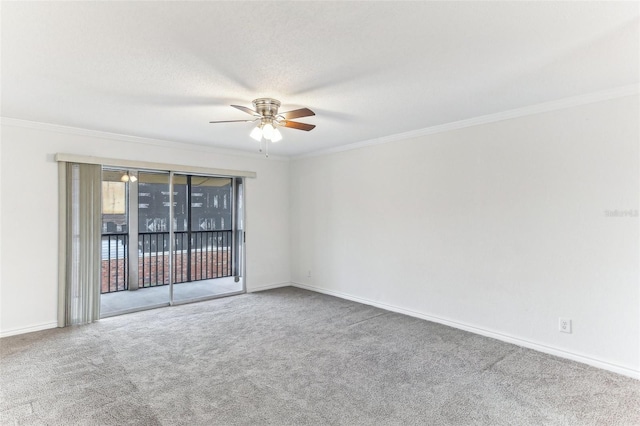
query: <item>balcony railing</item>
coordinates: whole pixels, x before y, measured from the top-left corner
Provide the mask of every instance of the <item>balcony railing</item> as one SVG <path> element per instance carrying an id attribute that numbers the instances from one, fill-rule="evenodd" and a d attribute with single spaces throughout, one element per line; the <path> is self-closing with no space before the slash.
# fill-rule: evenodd
<path id="1" fill-rule="evenodd" d="M 128 235 L 121 233 L 119 234 L 102 234 L 101 279 L 101 293 L 107 293 L 128 290 Z"/>
<path id="2" fill-rule="evenodd" d="M 180 283 L 232 276 L 232 230 L 216 231 L 174 232 L 173 283 Z M 169 284 L 169 257 L 170 249 L 168 232 L 139 233 L 138 252 L 138 288 L 156 287 Z M 126 234 L 103 234 L 102 293 L 106 293 L 128 289 L 127 244 Z"/>

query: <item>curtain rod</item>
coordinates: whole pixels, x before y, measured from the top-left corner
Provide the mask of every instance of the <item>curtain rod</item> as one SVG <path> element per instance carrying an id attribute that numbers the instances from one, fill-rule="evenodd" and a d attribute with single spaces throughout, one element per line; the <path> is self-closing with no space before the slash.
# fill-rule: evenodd
<path id="1" fill-rule="evenodd" d="M 160 163 L 120 159 L 117 159 L 61 153 L 57 153 L 54 158 L 58 162 L 67 162 L 91 164 L 96 164 L 104 166 L 138 169 L 160 170 L 170 172 L 200 174 L 234 177 L 257 178 L 256 172 L 202 167 L 196 166 L 180 165 L 165 163 Z"/>

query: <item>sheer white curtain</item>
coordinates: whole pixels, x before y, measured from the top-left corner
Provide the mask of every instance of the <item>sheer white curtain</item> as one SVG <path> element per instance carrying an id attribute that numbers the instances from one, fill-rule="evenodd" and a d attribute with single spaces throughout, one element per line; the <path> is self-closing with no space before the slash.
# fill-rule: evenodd
<path id="1" fill-rule="evenodd" d="M 64 189 L 64 214 L 66 219 L 64 228 L 61 234 L 61 255 L 65 257 L 61 265 L 64 269 L 61 273 L 59 310 L 59 326 L 64 326 L 89 323 L 99 319 L 100 315 L 101 231 L 101 166 L 92 164 L 64 163 Z"/>

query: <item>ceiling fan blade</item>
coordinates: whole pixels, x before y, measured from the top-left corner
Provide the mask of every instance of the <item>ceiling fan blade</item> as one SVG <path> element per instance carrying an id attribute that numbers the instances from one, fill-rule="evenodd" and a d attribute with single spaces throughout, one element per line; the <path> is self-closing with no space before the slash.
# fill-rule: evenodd
<path id="1" fill-rule="evenodd" d="M 225 123 L 242 122 L 252 122 L 257 120 L 228 120 L 226 121 L 211 121 L 208 123 Z"/>
<path id="2" fill-rule="evenodd" d="M 314 116 L 315 114 L 314 112 L 307 108 L 303 108 L 295 110 L 294 110 L 277 114 L 282 116 L 285 120 L 310 116 Z"/>
<path id="3" fill-rule="evenodd" d="M 261 115 L 255 111 L 249 108 L 243 106 L 235 105 L 230 105 L 233 107 L 251 115 L 253 115 L 257 117 L 261 117 Z"/>
<path id="4" fill-rule="evenodd" d="M 303 123 L 292 121 L 288 121 L 286 120 L 280 123 L 280 124 L 286 127 L 291 128 L 307 131 L 309 131 L 315 128 L 316 126 L 314 125 Z"/>

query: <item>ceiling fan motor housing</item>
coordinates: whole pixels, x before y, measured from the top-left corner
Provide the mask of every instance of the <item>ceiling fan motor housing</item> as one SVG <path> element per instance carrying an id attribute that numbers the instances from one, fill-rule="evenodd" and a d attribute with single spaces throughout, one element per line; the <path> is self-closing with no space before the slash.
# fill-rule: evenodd
<path id="1" fill-rule="evenodd" d="M 261 115 L 266 118 L 274 118 L 278 113 L 278 109 L 281 104 L 278 100 L 270 98 L 258 98 L 252 102 L 257 113 Z"/>

